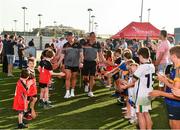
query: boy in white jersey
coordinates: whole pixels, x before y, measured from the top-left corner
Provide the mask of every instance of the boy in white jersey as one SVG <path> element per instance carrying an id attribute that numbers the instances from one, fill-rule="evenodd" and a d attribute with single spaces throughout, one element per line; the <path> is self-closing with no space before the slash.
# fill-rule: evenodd
<path id="1" fill-rule="evenodd" d="M 151 117 L 149 113 L 149 110 L 151 110 L 151 101 L 149 97 L 149 91 L 150 93 L 153 89 L 152 84 L 153 86 L 153 76 L 155 72 L 155 68 L 153 64 L 151 63 L 150 62 L 150 53 L 148 48 L 144 47 L 142 48 L 140 48 L 138 52 L 139 59 L 141 63 L 140 65 L 134 73 L 132 83 L 130 83 L 126 85 L 122 85 L 121 87 L 122 89 L 126 89 L 131 87 L 135 87 L 134 90 L 134 94 L 133 101 L 135 106 L 136 112 L 138 118 L 138 122 L 140 129 L 152 129 L 152 122 Z"/>

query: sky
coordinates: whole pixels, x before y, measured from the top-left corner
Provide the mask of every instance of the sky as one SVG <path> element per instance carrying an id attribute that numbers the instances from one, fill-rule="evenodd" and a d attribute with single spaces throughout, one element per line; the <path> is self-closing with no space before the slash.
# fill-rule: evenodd
<path id="1" fill-rule="evenodd" d="M 17 25 L 17 30 L 23 31 L 23 9 L 20 8 L 24 6 L 28 8 L 26 12 L 26 23 L 29 23 L 28 30 L 34 28 L 38 27 L 38 13 L 42 14 L 42 27 L 49 25 L 54 25 L 53 21 L 57 21 L 57 25 L 64 24 L 62 25 L 70 26 L 88 31 L 88 19 L 89 17 L 87 9 L 92 7 L 93 11 L 92 14 L 95 15 L 95 20 L 98 24 L 97 32 L 100 34 L 114 34 L 116 33 L 128 24 L 133 21 L 139 21 L 139 19 L 141 8 L 141 0 L 0 0 L 0 31 L 5 30 L 11 30 L 15 28 L 15 24 L 12 20 L 18 20 Z M 180 27 L 180 9 L 179 11 L 180 0 L 144 0 L 143 18 L 143 22 L 147 22 L 148 18 L 148 13 L 147 9 L 149 8 L 151 9 L 150 14 L 150 22 L 159 29 L 165 28 L 169 33 L 174 33 L 174 27 Z"/>

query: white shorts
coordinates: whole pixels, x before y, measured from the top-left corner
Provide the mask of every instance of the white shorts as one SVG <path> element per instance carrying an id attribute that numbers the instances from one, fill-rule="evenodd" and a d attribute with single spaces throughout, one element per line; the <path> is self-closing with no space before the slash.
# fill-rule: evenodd
<path id="1" fill-rule="evenodd" d="M 136 113 L 138 113 L 149 112 L 151 109 L 152 111 L 152 109 L 151 105 L 144 106 L 142 105 L 136 105 L 136 109 L 135 107 L 136 111 Z"/>

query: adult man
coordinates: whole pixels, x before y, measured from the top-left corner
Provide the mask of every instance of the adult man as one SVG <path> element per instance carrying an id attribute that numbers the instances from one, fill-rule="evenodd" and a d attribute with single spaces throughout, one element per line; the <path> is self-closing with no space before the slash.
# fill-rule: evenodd
<path id="1" fill-rule="evenodd" d="M 64 97 L 64 98 L 68 98 L 73 97 L 76 95 L 74 94 L 77 78 L 77 74 L 80 66 L 81 67 L 82 67 L 83 57 L 83 53 L 82 48 L 80 44 L 75 42 L 74 40 L 74 36 L 72 32 L 68 32 L 67 35 L 67 43 L 64 44 L 61 56 L 59 63 L 59 65 L 64 58 L 65 71 L 66 75 L 66 82 L 65 80 L 66 88 L 66 93 Z M 71 83 L 72 85 L 71 93 L 70 94 Z M 72 78 L 72 82 L 71 80 Z"/>
<path id="2" fill-rule="evenodd" d="M 168 40 L 167 39 L 167 31 L 163 30 L 160 32 L 160 40 L 161 40 L 158 44 L 156 48 L 156 57 L 155 66 L 157 66 L 158 72 L 163 73 L 165 73 L 165 70 L 167 66 L 169 63 L 169 54 L 170 44 Z M 160 82 L 159 86 L 162 91 L 164 86 L 164 85 Z"/>
<path id="3" fill-rule="evenodd" d="M 11 34 L 10 39 L 7 43 L 6 47 L 6 51 L 8 64 L 8 76 L 13 76 L 12 72 L 13 70 L 13 65 L 15 61 L 14 50 L 14 45 L 18 44 L 15 42 L 15 37 L 16 36 L 12 35 Z"/>
<path id="4" fill-rule="evenodd" d="M 97 53 L 99 57 L 99 59 L 104 61 L 104 56 L 103 58 L 100 45 L 101 44 L 96 41 L 96 36 L 94 32 L 91 32 L 89 37 L 89 41 L 86 46 L 85 45 L 83 49 L 84 51 L 83 50 L 84 57 L 84 61 L 83 74 L 85 81 L 85 92 L 89 92 L 88 95 L 89 97 L 93 97 L 94 95 L 92 91 L 94 84 L 94 79 L 96 71 L 96 65 Z"/>
<path id="5" fill-rule="evenodd" d="M 4 35 L 4 40 L 2 41 L 3 43 L 2 58 L 3 56 L 3 71 L 4 73 L 8 73 L 8 68 L 7 65 L 8 67 L 7 56 L 6 52 L 7 44 L 7 43 L 9 39 L 9 35 L 7 34 Z"/>

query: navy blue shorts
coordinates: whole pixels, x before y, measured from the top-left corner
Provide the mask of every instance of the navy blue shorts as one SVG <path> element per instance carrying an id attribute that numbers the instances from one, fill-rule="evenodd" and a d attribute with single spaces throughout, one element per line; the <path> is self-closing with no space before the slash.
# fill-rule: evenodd
<path id="1" fill-rule="evenodd" d="M 180 120 L 180 107 L 175 107 L 167 104 L 167 106 L 168 116 L 170 120 Z"/>
<path id="2" fill-rule="evenodd" d="M 119 78 L 119 72 L 117 73 L 112 76 L 114 81 L 118 80 Z"/>

